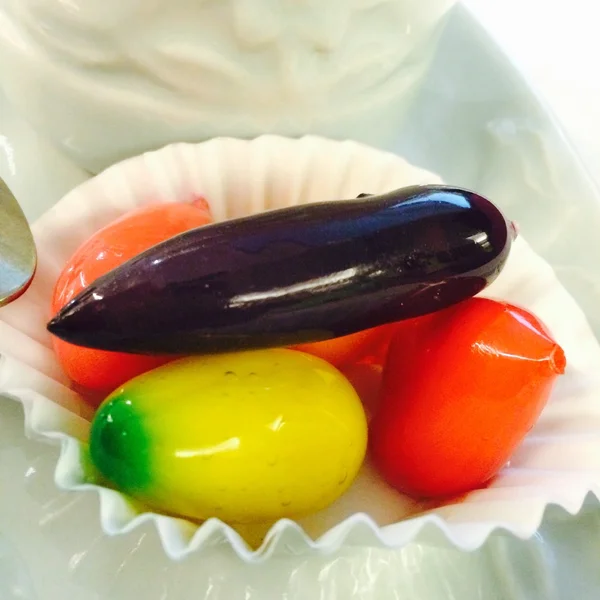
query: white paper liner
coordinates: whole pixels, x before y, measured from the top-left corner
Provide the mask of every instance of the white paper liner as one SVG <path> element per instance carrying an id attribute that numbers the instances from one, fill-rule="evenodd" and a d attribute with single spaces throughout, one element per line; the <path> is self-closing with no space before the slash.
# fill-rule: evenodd
<path id="1" fill-rule="evenodd" d="M 199 195 L 206 197 L 217 220 L 305 202 L 351 198 L 363 192 L 380 193 L 406 185 L 439 182 L 439 177 L 411 165 L 399 157 L 350 142 L 336 142 L 314 137 L 293 140 L 267 135 L 252 141 L 218 139 L 198 145 L 177 144 L 118 164 L 71 192 L 33 226 L 40 259 L 38 274 L 29 291 L 17 302 L 0 310 L 0 393 L 20 401 L 24 405 L 26 433 L 34 438 L 62 445 L 54 475 L 58 488 L 99 494 L 101 528 L 109 535 L 126 533 L 149 521 L 156 527 L 167 556 L 176 560 L 202 548 L 227 542 L 243 561 L 261 561 L 278 554 L 333 553 L 342 546 L 403 547 L 429 524 L 461 549 L 472 550 L 481 546 L 492 531 L 501 528 L 525 539 L 537 530 L 547 504 L 558 504 L 574 515 L 580 508 L 588 491 L 600 497 L 600 348 L 578 306 L 557 280 L 551 268 L 520 238 L 516 242 L 504 272 L 484 294 L 520 304 L 537 314 L 549 327 L 566 352 L 569 363 L 539 421 L 501 473 L 488 487 L 436 508 L 418 504 L 388 487 L 366 462 L 350 491 L 331 507 L 298 523 L 280 520 L 268 532 L 261 546 L 253 551 L 234 529 L 214 518 L 199 527 L 184 520 L 154 514 L 121 493 L 94 484 L 86 456 L 89 410 L 76 396 L 55 360 L 45 328 L 53 285 L 63 265 L 80 243 L 100 228 L 133 207 L 156 202 L 190 201 Z"/>

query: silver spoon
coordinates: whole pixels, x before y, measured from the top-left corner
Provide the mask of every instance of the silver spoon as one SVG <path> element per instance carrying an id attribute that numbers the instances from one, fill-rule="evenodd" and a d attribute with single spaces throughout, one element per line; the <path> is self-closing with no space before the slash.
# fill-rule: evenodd
<path id="1" fill-rule="evenodd" d="M 4 181 L 0 177 L 0 308 L 16 299 L 27 290 L 34 276 L 37 263 L 37 254 L 32 234 L 27 221 L 16 199 Z"/>

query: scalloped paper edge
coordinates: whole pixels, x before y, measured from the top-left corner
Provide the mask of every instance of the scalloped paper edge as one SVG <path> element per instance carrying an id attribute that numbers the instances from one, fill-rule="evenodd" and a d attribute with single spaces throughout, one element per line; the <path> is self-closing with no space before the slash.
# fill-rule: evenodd
<path id="1" fill-rule="evenodd" d="M 503 530 L 524 539 L 536 533 L 547 505 L 555 504 L 576 515 L 590 491 L 600 499 L 600 348 L 579 308 L 558 283 L 551 269 L 521 241 L 547 285 L 554 286 L 569 314 L 568 324 L 560 330 L 565 337 L 576 328 L 583 337 L 585 346 L 574 368 L 569 368 L 571 386 L 598 390 L 593 402 L 581 409 L 592 426 L 591 437 L 598 459 L 589 450 L 590 468 L 575 472 L 556 470 L 557 485 L 551 491 L 542 485 L 501 484 L 523 475 L 524 466 L 506 468 L 491 487 L 468 494 L 469 503 L 487 518 L 469 521 L 458 507 L 466 504 L 450 504 L 381 528 L 366 512 L 355 513 L 313 540 L 298 523 L 286 519 L 278 521 L 268 531 L 260 547 L 253 551 L 235 529 L 215 518 L 198 526 L 184 520 L 148 512 L 137 514 L 136 503 L 117 491 L 81 481 L 88 424 L 81 414 L 82 405 L 47 357 L 48 338 L 45 332 L 32 337 L 31 309 L 49 287 L 53 278 L 39 277 L 22 300 L 0 311 L 0 335 L 26 337 L 37 349 L 27 366 L 14 345 L 12 357 L 0 341 L 0 392 L 24 405 L 26 433 L 30 437 L 62 447 L 54 478 L 59 489 L 99 493 L 101 529 L 108 535 L 125 534 L 150 521 L 154 525 L 167 555 L 175 561 L 213 544 L 229 543 L 243 561 L 259 563 L 279 553 L 332 553 L 347 545 L 399 548 L 409 543 L 428 526 L 432 526 L 457 548 L 468 551 L 478 549 L 495 530 Z M 169 201 L 203 191 L 210 200 L 215 218 L 221 219 L 259 208 L 258 202 L 277 200 L 276 189 L 289 188 L 304 200 L 351 197 L 347 178 L 372 182 L 369 191 L 378 192 L 409 184 L 441 181 L 434 175 L 410 165 L 399 157 L 352 142 L 336 142 L 310 136 L 295 141 L 270 135 L 249 141 L 221 138 L 197 145 L 178 144 L 119 163 L 73 190 L 34 226 L 35 239 L 42 248 L 52 236 L 52 226 L 65 217 L 71 227 L 85 216 L 82 238 L 123 211 L 148 201 Z M 205 175 L 227 171 L 240 175 L 235 184 L 248 191 L 245 207 L 227 205 L 219 194 L 230 181 L 215 176 L 210 182 L 195 172 L 195 164 L 201 164 Z M 314 169 L 321 175 L 312 177 L 320 183 L 329 175 L 338 182 L 317 191 L 306 188 L 306 177 L 302 170 Z M 514 276 L 526 297 L 531 275 L 513 260 Z M 69 256 L 77 243 L 62 236 L 57 253 Z M 56 268 L 57 255 L 50 251 L 41 260 L 41 270 Z M 540 439 L 535 428 L 517 454 L 525 452 Z M 516 490 L 527 491 L 519 497 L 492 502 L 485 495 L 509 496 Z M 505 279 L 501 278 L 484 294 L 501 296 Z M 251 178 L 252 168 L 263 169 L 263 183 Z M 506 520 L 507 510 L 527 517 Z M 259 184 L 269 182 L 268 194 Z M 564 438 L 578 438 L 578 434 L 568 433 Z M 287 175 L 299 163 L 294 177 Z M 235 185 L 228 194 L 240 194 Z M 277 168 L 283 172 L 270 178 Z M 121 194 L 116 202 L 113 190 Z M 541 472 L 537 465 L 532 474 Z M 574 370 L 583 373 L 575 378 Z"/>

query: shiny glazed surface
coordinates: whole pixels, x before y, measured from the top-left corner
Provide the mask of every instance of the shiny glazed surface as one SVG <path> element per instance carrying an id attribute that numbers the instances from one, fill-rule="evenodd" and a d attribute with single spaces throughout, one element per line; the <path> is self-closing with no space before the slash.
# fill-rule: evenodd
<path id="1" fill-rule="evenodd" d="M 274 349 L 254 352 L 183 359 L 143 375 L 113 393 L 100 408 L 92 424 L 90 443 L 91 457 L 101 473 L 122 490 L 162 511 L 201 520 L 213 517 L 236 523 L 261 522 L 311 513 L 330 504 L 350 486 L 360 468 L 366 449 L 367 427 L 361 403 L 353 388 L 337 370 L 320 359 L 292 350 Z"/>
<path id="2" fill-rule="evenodd" d="M 371 428 L 371 448 L 373 459 L 385 479 L 399 490 L 415 497 L 447 497 L 482 487 L 505 465 L 519 444 L 535 423 L 548 400 L 557 377 L 565 372 L 566 360 L 564 352 L 536 316 L 519 307 L 485 298 L 474 298 L 446 310 L 398 326 L 389 351 L 384 372 L 381 402 Z"/>
<path id="3" fill-rule="evenodd" d="M 158 243 L 183 232 L 209 223 L 212 219 L 205 201 L 200 198 L 193 203 L 168 203 L 148 206 L 129 212 L 119 219 L 99 231 L 82 245 L 67 262 L 55 286 L 52 301 L 52 313 L 56 312 L 99 277 Z M 126 381 L 167 361 L 169 357 L 143 356 L 98 350 L 76 346 L 54 337 L 53 346 L 62 368 L 73 382 L 87 390 L 97 390 L 107 394 Z"/>
<path id="4" fill-rule="evenodd" d="M 497 277 L 505 262 L 511 245 L 512 227 L 489 200 L 463 189 L 444 186 L 414 186 L 378 196 L 294 207 L 221 223 L 188 232 L 155 247 L 98 280 L 63 309 L 49 325 L 50 332 L 72 343 L 102 349 L 146 353 L 199 353 L 296 344 L 345 335 L 386 323 L 435 311 L 476 294 Z"/>

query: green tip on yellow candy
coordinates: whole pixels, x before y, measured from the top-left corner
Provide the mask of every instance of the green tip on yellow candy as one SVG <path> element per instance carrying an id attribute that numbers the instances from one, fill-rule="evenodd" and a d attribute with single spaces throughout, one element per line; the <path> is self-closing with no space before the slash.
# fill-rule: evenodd
<path id="1" fill-rule="evenodd" d="M 366 451 L 367 425 L 361 402 L 352 386 L 339 371 L 321 359 L 294 350 L 272 349 L 240 353 L 181 359 L 137 377 L 118 390 L 101 405 L 92 425 L 90 444 L 91 458 L 99 472 L 120 490 L 163 512 L 200 520 L 216 517 L 230 523 L 267 523 L 278 518 L 309 514 L 330 505 L 349 487 L 358 472 Z"/>
<path id="2" fill-rule="evenodd" d="M 142 493 L 152 482 L 149 455 L 151 441 L 144 427 L 142 416 L 136 411 L 133 400 L 125 394 L 124 390 L 120 390 L 115 395 L 108 398 L 100 408 L 93 421 L 90 437 L 90 452 L 92 460 L 100 472 L 120 489 L 131 494 Z"/>

